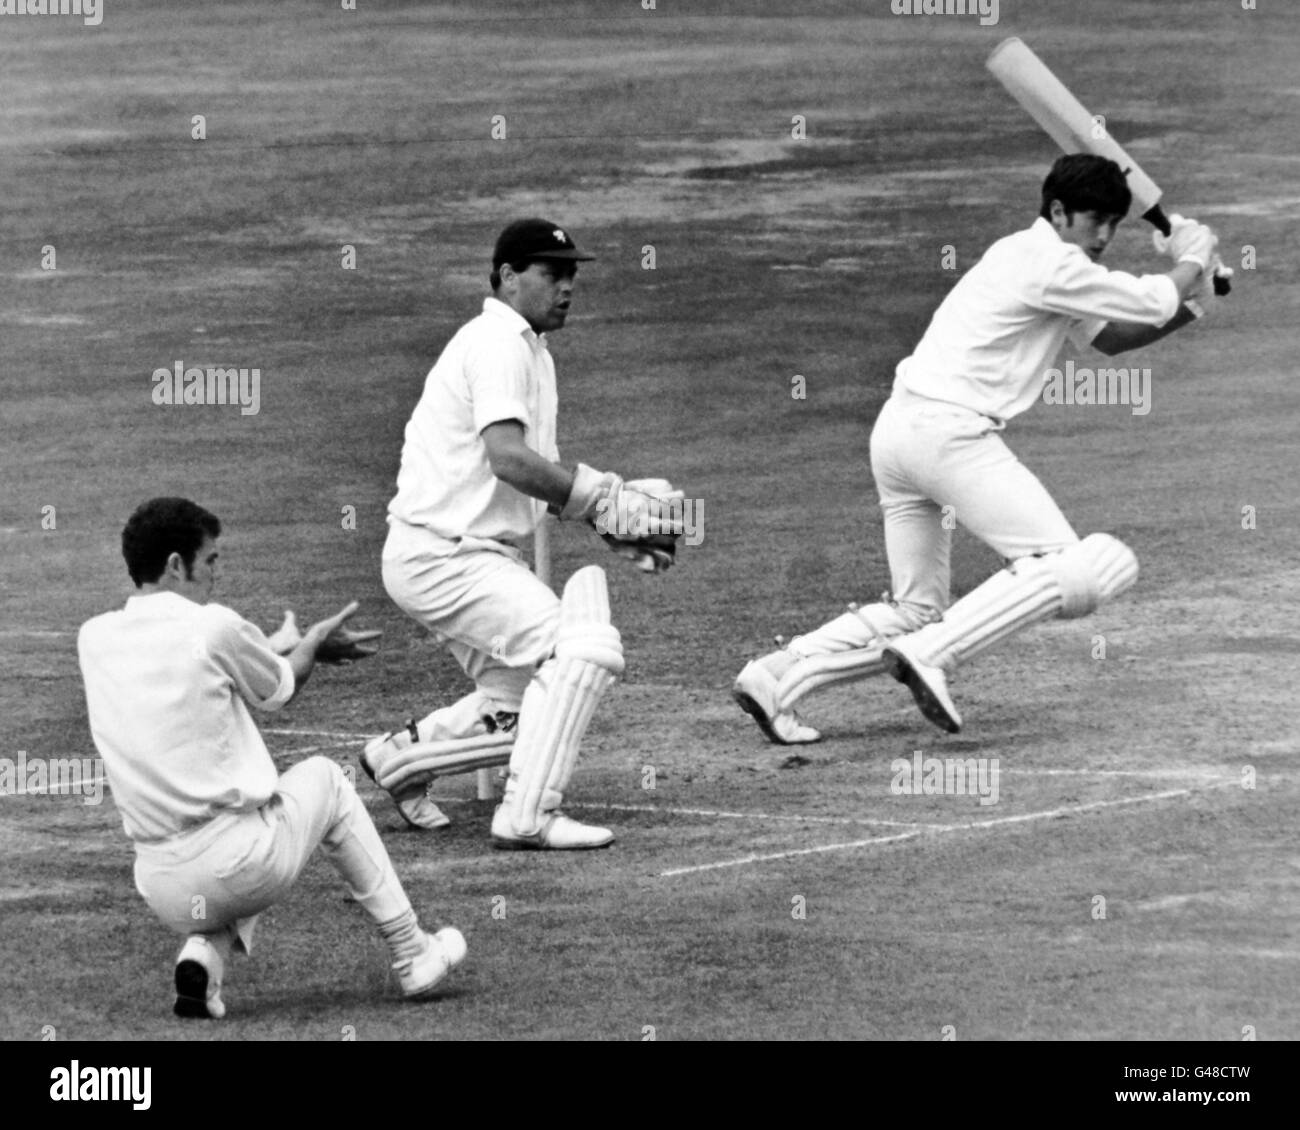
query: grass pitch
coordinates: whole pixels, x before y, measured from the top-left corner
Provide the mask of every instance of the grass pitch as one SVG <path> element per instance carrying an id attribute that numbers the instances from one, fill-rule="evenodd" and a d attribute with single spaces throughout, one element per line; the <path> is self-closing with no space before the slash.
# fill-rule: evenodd
<path id="1" fill-rule="evenodd" d="M 603 854 L 540 857 L 493 853 L 470 777 L 446 783 L 451 829 L 413 835 L 364 777 L 359 785 L 419 908 L 466 931 L 471 957 L 432 1006 L 398 1002 L 379 942 L 321 860 L 263 921 L 257 952 L 228 975 L 224 1023 L 179 1023 L 169 1013 L 174 940 L 133 893 L 130 850 L 112 805 L 47 794 L 1 798 L 0 1037 L 132 1039 L 545 1039 L 941 1039 L 1184 1039 L 1297 1038 L 1299 857 L 1294 848 L 1300 566 L 1293 485 L 1296 160 L 1276 144 L 1300 42 L 1294 17 L 1184 2 L 1172 27 L 1162 5 L 1049 2 L 982 28 L 974 18 L 895 18 L 857 4 L 667 5 L 477 5 L 113 4 L 99 29 L 57 19 L 5 22 L 1 39 L 5 419 L 0 424 L 2 757 L 91 755 L 74 649 L 76 626 L 129 594 L 115 542 L 127 513 L 151 494 L 194 496 L 226 523 L 219 598 L 270 627 L 285 607 L 317 617 L 355 596 L 386 638 L 376 660 L 317 676 L 300 701 L 266 723 L 280 763 L 319 751 L 352 766 L 363 736 L 464 692 L 463 676 L 384 596 L 378 562 L 404 423 L 439 347 L 480 305 L 492 237 L 520 213 L 556 217 L 601 257 L 582 269 L 570 327 L 555 337 L 563 455 L 633 475 L 667 475 L 704 504 L 704 540 L 664 579 L 633 574 L 578 530 L 556 532 L 556 577 L 592 560 L 606 566 L 629 669 L 594 723 L 573 789 L 577 812 L 616 827 L 619 843 Z M 768 746 L 728 696 L 745 659 L 888 586 L 866 438 L 893 374 L 944 293 L 992 240 L 1031 221 L 1052 148 L 982 69 L 990 47 L 1022 34 L 1167 189 L 1170 204 L 1214 224 L 1240 262 L 1235 293 L 1209 320 L 1122 362 L 1151 367 L 1152 408 L 1041 406 L 1012 424 L 1007 437 L 1081 531 L 1108 530 L 1135 547 L 1143 568 L 1136 590 L 1086 621 L 1047 625 L 980 660 L 957 684 L 968 732 L 947 738 L 926 726 L 901 688 L 885 679 L 807 700 L 826 741 L 797 751 Z M 155 406 L 150 374 L 177 363 L 260 368 L 261 408 Z M 894 794 L 892 761 L 923 756 L 999 759 L 999 799 Z M 964 537 L 954 559 L 955 589 L 966 592 L 999 563 Z M 1135 219 L 1107 258 L 1139 272 L 1156 262 Z"/>

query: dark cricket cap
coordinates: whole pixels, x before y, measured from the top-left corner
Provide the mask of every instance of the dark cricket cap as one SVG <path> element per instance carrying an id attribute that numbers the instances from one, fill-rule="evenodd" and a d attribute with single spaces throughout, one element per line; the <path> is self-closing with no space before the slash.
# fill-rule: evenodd
<path id="1" fill-rule="evenodd" d="M 558 225 L 542 218 L 527 218 L 514 221 L 502 231 L 496 242 L 492 261 L 494 269 L 504 263 L 519 263 L 527 260 L 544 259 L 579 261 L 591 261 L 595 257 L 579 250 L 567 232 Z"/>

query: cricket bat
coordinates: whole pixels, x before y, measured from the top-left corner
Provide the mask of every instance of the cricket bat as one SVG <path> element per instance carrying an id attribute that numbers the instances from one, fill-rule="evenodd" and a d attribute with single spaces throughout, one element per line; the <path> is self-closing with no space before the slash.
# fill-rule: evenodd
<path id="1" fill-rule="evenodd" d="M 1105 130 L 1100 119 L 1095 118 L 1021 39 L 1012 36 L 997 45 L 986 60 L 988 69 L 1049 136 L 1067 153 L 1086 152 L 1114 160 L 1124 173 L 1140 215 L 1168 237 L 1171 223 L 1161 206 L 1162 190 Z M 1215 294 L 1224 295 L 1230 291 L 1230 280 L 1216 270 L 1214 284 Z"/>

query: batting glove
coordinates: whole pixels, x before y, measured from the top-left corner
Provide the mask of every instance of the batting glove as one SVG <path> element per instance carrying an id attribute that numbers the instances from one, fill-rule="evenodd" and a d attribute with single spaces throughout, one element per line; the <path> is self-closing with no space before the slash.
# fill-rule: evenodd
<path id="1" fill-rule="evenodd" d="M 1178 214 L 1169 216 L 1170 232 L 1168 236 L 1157 230 L 1152 233 L 1153 245 L 1158 253 L 1168 255 L 1176 261 L 1184 249 L 1185 242 L 1190 237 L 1192 230 L 1200 226 L 1198 222 Z"/>
<path id="2" fill-rule="evenodd" d="M 1171 234 L 1163 245 L 1167 254 L 1177 262 L 1194 262 L 1203 272 L 1210 273 L 1207 269 L 1216 256 L 1218 237 L 1209 226 L 1177 217 L 1180 223 L 1174 227 L 1174 218 L 1171 218 Z"/>

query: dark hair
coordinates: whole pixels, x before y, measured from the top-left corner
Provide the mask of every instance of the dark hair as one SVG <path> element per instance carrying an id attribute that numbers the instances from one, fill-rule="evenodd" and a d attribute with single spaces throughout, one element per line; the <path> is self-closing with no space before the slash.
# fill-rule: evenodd
<path id="1" fill-rule="evenodd" d="M 500 273 L 500 265 L 495 265 L 492 270 L 489 277 L 491 288 L 494 293 L 498 290 L 501 282 Z M 535 259 L 524 259 L 517 262 L 510 262 L 509 265 L 516 273 L 523 273 Z"/>
<path id="2" fill-rule="evenodd" d="M 1073 154 L 1060 157 L 1053 165 L 1043 184 L 1040 217 L 1050 220 L 1050 207 L 1053 200 L 1059 200 L 1068 214 L 1083 211 L 1090 211 L 1105 215 L 1126 216 L 1131 204 L 1132 196 L 1123 172 L 1113 160 L 1091 154 Z"/>
<path id="3" fill-rule="evenodd" d="M 122 532 L 122 550 L 131 578 L 137 587 L 160 578 L 172 553 L 179 553 L 185 565 L 187 579 L 192 579 L 192 565 L 206 534 L 215 539 L 221 534 L 220 520 L 204 508 L 186 499 L 177 497 L 161 497 L 145 502 L 132 514 Z"/>

